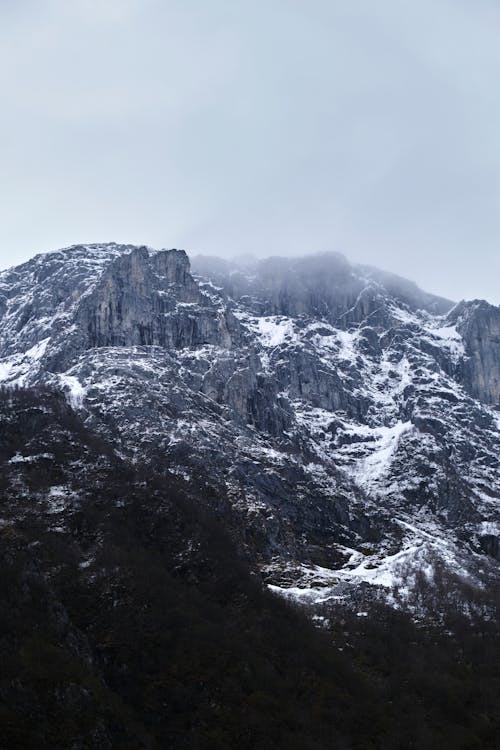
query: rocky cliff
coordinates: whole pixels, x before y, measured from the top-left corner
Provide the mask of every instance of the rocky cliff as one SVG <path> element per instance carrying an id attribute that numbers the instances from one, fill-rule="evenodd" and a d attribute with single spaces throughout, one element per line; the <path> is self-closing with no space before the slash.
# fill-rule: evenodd
<path id="1" fill-rule="evenodd" d="M 484 402 L 496 406 L 500 405 L 500 308 L 483 301 L 464 302 L 457 306 L 450 315 L 451 320 L 456 321 L 457 329 L 464 339 L 465 355 L 462 364 L 461 380 L 471 395 Z"/>

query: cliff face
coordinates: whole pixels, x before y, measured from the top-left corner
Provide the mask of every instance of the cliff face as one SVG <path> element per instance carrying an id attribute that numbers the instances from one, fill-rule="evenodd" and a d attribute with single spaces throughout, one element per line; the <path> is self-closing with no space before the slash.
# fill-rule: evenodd
<path id="1" fill-rule="evenodd" d="M 203 256 L 196 256 L 192 262 L 194 273 L 211 279 L 222 287 L 231 298 L 241 300 L 257 314 L 298 317 L 303 315 L 325 320 L 341 328 L 367 321 L 384 326 L 389 321 L 384 302 L 389 298 L 407 305 L 412 311 L 422 309 L 435 314 L 442 314 L 454 307 L 451 301 L 425 293 L 412 282 L 367 266 L 352 266 L 342 255 L 335 253 L 323 253 L 302 258 L 293 259 L 274 257 L 259 261 L 230 262 Z"/>
<path id="2" fill-rule="evenodd" d="M 8 386 L 44 384 L 63 391 L 74 408 L 128 460 L 148 462 L 161 472 L 207 481 L 207 497 L 222 495 L 231 503 L 232 533 L 267 580 L 310 600 L 324 595 L 325 588 L 343 595 L 357 585 L 391 587 L 405 566 L 426 569 L 434 558 L 472 574 L 480 554 L 498 555 L 498 499 L 500 495 L 500 440 L 498 412 L 491 408 L 499 404 L 499 309 L 483 303 L 454 304 L 421 291 L 413 283 L 369 268 L 353 266 L 340 256 L 327 254 L 300 259 L 275 259 L 237 266 L 215 259 L 196 259 L 192 273 L 185 252 L 118 245 L 79 246 L 36 258 L 20 267 L 0 274 L 0 381 Z"/>
<path id="3" fill-rule="evenodd" d="M 77 318 L 78 323 L 87 334 L 87 347 L 138 346 L 160 346 L 168 349 L 215 344 L 228 348 L 232 347 L 232 333 L 238 338 L 239 328 L 237 321 L 228 314 L 222 314 L 201 291 L 189 273 L 189 261 L 184 251 L 171 250 L 158 252 L 151 256 L 146 248 L 137 248 L 130 253 L 117 258 L 105 271 L 91 294 L 81 304 Z"/>
<path id="4" fill-rule="evenodd" d="M 476 301 L 469 303 L 460 303 L 453 315 L 457 321 L 457 327 L 464 339 L 465 345 L 465 356 L 462 366 L 462 375 L 463 381 L 469 393 L 476 398 L 486 403 L 496 406 L 500 405 L 500 307 L 496 307 L 483 301 Z"/>

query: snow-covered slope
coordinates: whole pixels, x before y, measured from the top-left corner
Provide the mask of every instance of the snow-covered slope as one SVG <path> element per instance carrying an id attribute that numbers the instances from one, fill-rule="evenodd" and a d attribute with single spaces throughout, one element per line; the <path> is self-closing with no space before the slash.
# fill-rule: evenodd
<path id="1" fill-rule="evenodd" d="M 208 503 L 226 497 L 233 510 L 233 531 L 274 589 L 304 601 L 319 601 L 329 596 L 345 596 L 355 586 L 408 587 L 408 569 L 429 570 L 436 558 L 468 577 L 493 571 L 498 551 L 498 501 L 500 494 L 500 309 L 483 302 L 454 304 L 423 292 L 409 282 L 370 268 L 351 266 L 342 256 L 325 254 L 297 260 L 273 259 L 241 267 L 212 259 L 195 259 L 193 276 L 184 251 L 161 251 L 118 245 L 95 245 L 70 248 L 43 256 L 0 274 L 0 380 L 5 386 L 45 384 L 63 390 L 72 406 L 112 441 L 124 459 L 151 462 L 155 468 L 185 477 L 205 477 Z"/>

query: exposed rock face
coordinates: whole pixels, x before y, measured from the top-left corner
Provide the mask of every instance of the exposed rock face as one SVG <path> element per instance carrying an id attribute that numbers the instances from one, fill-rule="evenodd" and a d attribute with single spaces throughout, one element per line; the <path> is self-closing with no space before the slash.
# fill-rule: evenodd
<path id="1" fill-rule="evenodd" d="M 0 278 L 0 311 L 4 311 L 3 329 L 0 333 L 0 349 L 3 354 L 16 354 L 20 349 L 25 351 L 44 340 L 48 345 L 43 350 L 45 369 L 54 372 L 65 371 L 78 354 L 96 347 L 159 346 L 169 350 L 210 344 L 229 349 L 242 338 L 241 325 L 228 308 L 221 309 L 199 286 L 190 275 L 188 257 L 184 251 L 172 250 L 153 252 L 144 247 L 107 245 L 85 247 L 79 246 L 45 256 L 39 256 L 15 270 L 4 272 Z M 51 335 L 44 339 L 46 329 Z"/>
<path id="2" fill-rule="evenodd" d="M 88 333 L 88 347 L 131 346 L 160 346 L 168 349 L 217 344 L 231 349 L 232 341 L 230 327 L 237 335 L 239 326 L 229 314 L 220 316 L 219 311 L 201 291 L 189 273 L 189 261 L 184 251 L 170 250 L 157 253 L 151 256 L 146 248 L 136 248 L 131 253 L 120 256 L 107 268 L 93 291 L 84 301 L 79 310 L 78 322 Z"/>
<path id="3" fill-rule="evenodd" d="M 192 275 L 186 253 L 176 250 L 155 252 L 142 246 L 80 246 L 37 258 L 20 267 L 0 274 L 0 381 L 8 385 L 43 383 L 62 389 L 91 425 L 115 444 L 122 456 L 151 462 L 157 470 L 204 480 L 232 502 L 234 534 L 271 581 L 322 578 L 343 591 L 355 581 L 389 586 L 404 563 L 425 567 L 433 556 L 474 574 L 475 554 L 497 556 L 497 511 L 500 494 L 500 421 L 492 406 L 499 404 L 500 340 L 499 309 L 483 303 L 454 304 L 423 292 L 410 282 L 366 267 L 351 266 L 341 255 L 327 254 L 299 259 L 275 259 L 236 266 L 220 260 L 196 258 Z"/>
<path id="4" fill-rule="evenodd" d="M 452 313 L 451 318 L 457 322 L 457 327 L 464 339 L 466 356 L 462 365 L 462 375 L 464 384 L 471 395 L 485 402 L 496 406 L 500 406 L 500 307 L 496 307 L 484 301 L 476 301 L 469 303 L 460 303 Z"/>

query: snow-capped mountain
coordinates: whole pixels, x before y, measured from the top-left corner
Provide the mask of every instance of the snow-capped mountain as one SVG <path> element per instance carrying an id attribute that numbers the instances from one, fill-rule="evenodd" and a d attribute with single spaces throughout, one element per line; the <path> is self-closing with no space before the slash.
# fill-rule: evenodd
<path id="1" fill-rule="evenodd" d="M 492 573 L 499 555 L 500 426 L 500 308 L 481 301 L 455 303 L 423 292 L 410 282 L 368 267 L 353 266 L 338 254 L 234 263 L 199 256 L 190 263 L 184 251 L 107 244 L 73 247 L 38 257 L 0 274 L 0 381 L 5 387 L 45 385 L 61 390 L 88 424 L 111 441 L 122 460 L 149 462 L 156 470 L 179 476 L 188 486 L 192 477 L 205 481 L 207 503 L 230 509 L 233 533 L 273 590 L 306 602 L 316 602 L 375 585 L 403 595 L 417 569 L 430 576 L 437 559 L 468 579 Z M 59 511 L 71 511 L 72 496 L 62 494 Z M 29 449 L 11 460 L 30 461 Z"/>

